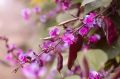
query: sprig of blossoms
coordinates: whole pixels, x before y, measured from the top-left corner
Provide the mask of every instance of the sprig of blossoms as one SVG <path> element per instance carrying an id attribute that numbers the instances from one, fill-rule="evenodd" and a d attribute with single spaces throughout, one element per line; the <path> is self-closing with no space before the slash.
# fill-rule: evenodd
<path id="1" fill-rule="evenodd" d="M 85 46 L 89 48 L 87 50 L 93 47 L 90 45 L 94 45 L 95 46 L 101 39 L 106 38 L 108 45 L 111 45 L 116 40 L 118 36 L 116 28 L 112 20 L 108 17 L 104 15 L 99 14 L 95 12 L 89 12 L 91 13 L 87 14 L 79 24 L 81 26 L 77 27 L 69 27 L 73 25 L 74 25 L 76 21 L 81 21 L 78 19 L 72 20 L 56 25 L 56 26 L 49 29 L 49 37 L 43 39 L 43 43 L 38 46 L 41 48 L 41 52 L 34 52 L 33 50 L 29 50 L 26 52 L 25 52 L 21 49 L 13 45 L 12 46 L 8 44 L 8 39 L 4 37 L 0 37 L 0 39 L 5 41 L 6 46 L 8 54 L 7 59 L 8 60 L 18 65 L 18 68 L 22 68 L 22 70 L 25 76 L 29 78 L 34 78 L 36 79 L 42 76 L 46 73 L 47 68 L 45 64 L 54 59 L 57 58 L 57 67 L 56 67 L 58 72 L 61 73 L 61 71 L 63 67 L 63 59 L 62 52 L 63 52 L 67 49 L 65 48 L 69 48 L 68 64 L 67 65 L 69 70 L 72 71 L 73 66 L 75 66 L 74 62 L 75 62 L 77 55 L 78 51 L 79 51 L 85 48 Z M 85 75 L 86 79 L 102 79 L 100 75 L 97 71 L 90 71 L 88 67 L 86 65 L 86 72 L 80 70 L 80 67 L 77 67 L 77 69 L 74 69 L 72 74 L 75 73 L 76 73 L 76 71 L 82 72 L 78 74 L 82 79 L 83 77 L 85 72 Z M 68 9 L 70 7 L 71 1 L 72 0 L 56 0 L 56 3 L 64 10 Z M 31 12 L 29 9 L 25 9 L 22 14 L 25 19 L 28 20 L 30 16 Z M 47 16 L 43 16 L 39 18 L 44 22 L 46 21 L 45 19 L 46 17 Z M 40 11 L 40 9 L 35 7 L 34 12 L 39 13 Z M 62 26 L 63 26 L 64 32 L 63 32 L 57 27 Z M 83 65 L 88 64 L 86 59 L 84 57 L 84 61 Z M 95 30 L 92 32 L 90 31 Z M 103 31 L 100 30 L 102 29 Z M 101 33 L 102 31 L 102 35 Z M 101 32 L 98 32 L 99 31 Z"/>
<path id="2" fill-rule="evenodd" d="M 98 27 L 99 28 L 95 30 L 98 30 L 103 27 L 107 27 L 108 29 L 106 33 L 108 33 L 109 31 L 110 30 L 110 33 L 112 30 L 110 29 L 109 28 L 109 26 L 106 26 L 99 27 L 100 24 L 99 24 L 96 22 L 95 21 L 97 17 L 96 18 L 97 13 L 90 13 L 90 14 L 85 16 L 82 23 L 84 24 L 76 29 L 70 29 L 72 30 L 68 32 L 68 28 L 70 27 L 65 28 L 65 33 L 60 33 L 60 29 L 56 26 L 52 28 L 49 30 L 49 34 L 50 38 L 44 39 L 43 45 L 42 43 L 40 46 L 42 50 L 41 53 L 37 54 L 37 53 L 31 50 L 25 53 L 20 49 L 14 46 L 11 47 L 7 42 L 8 40 L 6 38 L 2 38 L 1 36 L 1 39 L 5 40 L 8 51 L 9 55 L 8 53 L 7 59 L 11 61 L 14 61 L 20 65 L 20 67 L 23 67 L 23 71 L 27 77 L 29 73 L 30 74 L 35 78 L 37 76 L 39 76 L 39 72 L 40 74 L 42 70 L 40 69 L 44 67 L 44 63 L 46 62 L 46 58 L 44 59 L 43 55 L 47 54 L 48 56 L 53 55 L 55 55 L 57 58 L 58 59 L 57 70 L 60 72 L 63 66 L 63 62 L 62 51 L 63 53 L 65 49 L 63 50 L 65 44 L 67 44 L 70 49 L 69 53 L 68 62 L 68 68 L 71 69 L 74 64 L 74 62 L 77 56 L 77 52 L 83 48 L 85 44 L 88 45 L 92 44 L 96 44 L 101 39 L 101 35 L 95 32 L 94 31 L 92 35 L 89 35 L 89 32 L 96 27 Z M 95 76 L 97 78 L 95 79 L 100 79 L 97 75 L 99 76 L 99 74 L 91 72 L 90 73 L 90 79 L 94 79 Z M 106 21 L 107 19 L 106 18 L 104 22 L 104 18 L 101 17 L 102 20 L 103 18 L 103 22 L 101 22 L 106 24 L 107 25 Z M 109 36 L 107 35 L 107 40 L 117 40 L 115 39 L 108 38 Z M 114 34 L 114 31 L 113 33 L 113 37 L 115 35 L 116 37 L 116 30 Z M 26 63 L 29 63 L 28 67 L 27 65 L 26 67 Z M 87 41 L 84 42 L 85 38 Z M 110 26 L 113 27 L 115 29 L 115 27 L 114 26 Z M 108 21 L 112 23 L 112 22 L 108 20 Z M 51 57 L 50 58 L 51 60 Z"/>

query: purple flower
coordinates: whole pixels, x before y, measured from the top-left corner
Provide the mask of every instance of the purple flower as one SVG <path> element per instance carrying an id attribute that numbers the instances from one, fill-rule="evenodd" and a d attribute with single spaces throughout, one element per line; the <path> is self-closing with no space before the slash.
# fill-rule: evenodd
<path id="1" fill-rule="evenodd" d="M 106 26 L 105 25 L 103 18 L 99 17 L 98 16 L 95 20 L 95 21 L 97 25 L 97 26 L 101 28 L 102 26 Z"/>
<path id="2" fill-rule="evenodd" d="M 27 61 L 26 54 L 22 53 L 21 53 L 18 58 L 19 58 L 20 61 L 25 62 Z"/>
<path id="3" fill-rule="evenodd" d="M 29 79 L 36 79 L 37 77 L 37 79 L 42 76 L 44 76 L 46 72 L 46 68 L 42 67 L 38 67 L 40 66 L 38 64 L 34 62 L 35 63 L 28 64 L 30 65 L 25 65 L 22 69 L 24 75 Z"/>
<path id="4" fill-rule="evenodd" d="M 11 66 L 12 64 L 12 66 L 16 65 L 17 61 L 15 60 L 13 55 L 10 53 L 6 55 L 5 60 L 9 62 Z"/>
<path id="5" fill-rule="evenodd" d="M 34 53 L 36 53 L 32 50 L 30 49 L 26 52 L 26 56 L 31 58 L 31 60 L 34 60 L 36 57 Z"/>
<path id="6" fill-rule="evenodd" d="M 49 62 L 52 58 L 49 54 L 43 53 L 41 57 L 40 56 L 41 60 L 43 60 L 47 62 Z"/>
<path id="7" fill-rule="evenodd" d="M 9 65 L 14 65 L 18 63 L 18 60 L 16 59 L 17 56 L 18 58 L 20 54 L 24 52 L 20 49 L 16 49 L 16 51 L 15 52 L 11 52 L 7 54 L 5 58 L 6 60 L 7 61 L 11 64 Z M 9 46 L 11 46 L 11 45 L 8 46 L 11 48 L 8 49 L 13 48 Z M 23 58 L 22 57 L 22 59 L 23 59 Z M 16 56 L 16 57 L 15 57 L 15 56 Z"/>
<path id="8" fill-rule="evenodd" d="M 41 10 L 42 9 L 37 6 L 33 8 L 33 12 L 36 13 L 40 13 Z"/>
<path id="9" fill-rule="evenodd" d="M 72 44 L 73 44 L 73 43 L 75 39 L 74 35 L 72 34 L 65 34 L 62 38 L 62 39 L 65 43 L 69 45 Z"/>
<path id="10" fill-rule="evenodd" d="M 95 34 L 93 35 L 88 38 L 90 44 L 91 43 L 97 43 L 101 38 L 99 34 Z"/>
<path id="11" fill-rule="evenodd" d="M 46 15 L 42 15 L 39 17 L 40 21 L 40 22 L 45 23 L 47 20 L 47 16 Z"/>
<path id="12" fill-rule="evenodd" d="M 18 59 L 23 63 L 27 63 L 26 62 L 34 60 L 36 57 L 33 52 L 32 50 L 29 50 L 25 53 L 23 52 L 18 55 Z"/>
<path id="13" fill-rule="evenodd" d="M 64 10 L 68 9 L 70 6 L 70 4 L 71 0 L 55 0 L 58 5 L 60 5 L 60 7 Z"/>
<path id="14" fill-rule="evenodd" d="M 41 46 L 41 48 L 46 49 L 50 47 L 48 46 L 52 46 L 52 42 L 48 40 L 46 41 L 44 41 Z"/>
<path id="15" fill-rule="evenodd" d="M 98 72 L 94 71 L 90 71 L 89 75 L 89 79 L 101 79 L 100 74 Z"/>
<path id="16" fill-rule="evenodd" d="M 87 35 L 89 31 L 89 27 L 85 26 L 83 26 L 83 27 L 79 29 L 79 33 L 82 37 L 83 36 Z"/>
<path id="17" fill-rule="evenodd" d="M 8 53 L 13 51 L 13 50 L 17 48 L 15 44 L 11 44 L 7 46 L 8 49 L 7 53 L 8 51 Z"/>
<path id="18" fill-rule="evenodd" d="M 40 46 L 45 53 L 50 53 L 49 49 L 54 47 L 55 45 L 55 43 L 49 40 L 47 40 L 43 42 Z"/>
<path id="19" fill-rule="evenodd" d="M 53 9 L 53 11 L 50 11 L 47 15 L 48 17 L 52 17 L 56 15 L 56 13 Z"/>
<path id="20" fill-rule="evenodd" d="M 88 15 L 86 15 L 83 21 L 83 23 L 88 25 L 89 27 L 93 27 L 93 24 L 95 24 L 95 19 L 94 19 L 96 15 L 96 13 L 91 13 Z"/>
<path id="21" fill-rule="evenodd" d="M 60 34 L 60 29 L 55 26 L 55 27 L 50 28 L 50 29 L 49 33 L 50 37 L 55 37 Z"/>
<path id="22" fill-rule="evenodd" d="M 63 10 L 65 10 L 69 8 L 70 4 L 69 2 L 65 2 L 61 3 L 61 6 Z"/>
<path id="23" fill-rule="evenodd" d="M 31 10 L 28 8 L 26 8 L 22 10 L 21 13 L 22 17 L 26 20 L 29 20 L 31 14 Z"/>

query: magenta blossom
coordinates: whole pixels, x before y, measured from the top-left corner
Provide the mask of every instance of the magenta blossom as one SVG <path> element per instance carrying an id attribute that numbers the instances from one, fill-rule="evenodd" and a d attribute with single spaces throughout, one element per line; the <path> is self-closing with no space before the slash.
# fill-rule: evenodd
<path id="1" fill-rule="evenodd" d="M 64 10 L 68 9 L 70 6 L 70 4 L 71 0 L 55 0 L 58 5 L 60 5 L 60 7 Z"/>
<path id="2" fill-rule="evenodd" d="M 22 10 L 21 13 L 21 14 L 24 19 L 25 20 L 29 20 L 30 19 L 31 11 L 29 8 L 26 8 Z"/>
<path id="3" fill-rule="evenodd" d="M 45 23 L 47 20 L 47 16 L 45 15 L 40 15 L 39 20 L 41 21 L 39 22 Z"/>
<path id="4" fill-rule="evenodd" d="M 95 19 L 94 19 L 96 15 L 96 13 L 91 13 L 88 15 L 86 15 L 83 21 L 83 23 L 89 25 L 89 27 L 93 27 L 93 24 L 95 24 Z"/>
<path id="5" fill-rule="evenodd" d="M 40 8 L 37 6 L 33 8 L 33 12 L 36 13 L 40 13 L 41 12 L 41 8 Z"/>
<path id="6" fill-rule="evenodd" d="M 46 72 L 46 68 L 44 67 L 38 67 L 40 66 L 36 63 L 32 63 L 30 64 L 23 67 L 25 68 L 22 68 L 22 70 L 25 76 L 29 79 L 37 79 L 44 76 Z"/>
<path id="7" fill-rule="evenodd" d="M 81 29 L 80 27 L 79 33 L 82 37 L 83 36 L 87 35 L 89 31 L 89 27 L 85 26 L 84 25 Z"/>
<path id="8" fill-rule="evenodd" d="M 59 28 L 55 26 L 55 27 L 50 28 L 49 33 L 50 37 L 55 37 L 60 34 L 60 29 Z"/>
<path id="9" fill-rule="evenodd" d="M 29 50 L 29 51 L 25 53 L 23 52 L 18 55 L 18 59 L 23 63 L 27 63 L 26 62 L 34 60 L 36 56 L 34 54 L 32 50 Z"/>
<path id="10" fill-rule="evenodd" d="M 95 71 L 90 71 L 89 75 L 89 79 L 101 79 L 101 77 L 99 73 Z"/>
<path id="11" fill-rule="evenodd" d="M 8 53 L 5 58 L 5 60 L 9 62 L 11 66 L 12 64 L 13 66 L 17 64 L 19 61 L 15 58 L 18 57 L 21 53 L 22 53 L 24 52 L 20 49 L 17 49 L 16 51 Z M 8 45 L 10 46 L 12 46 L 13 45 Z M 13 48 L 11 47 L 8 49 Z M 16 56 L 16 57 L 15 57 L 15 56 Z"/>
<path id="12" fill-rule="evenodd" d="M 12 66 L 16 65 L 17 61 L 15 60 L 13 55 L 10 53 L 6 55 L 5 60 L 9 62 L 11 66 L 12 64 Z"/>
<path id="13" fill-rule="evenodd" d="M 74 35 L 72 34 L 64 34 L 64 37 L 63 35 L 62 40 L 68 45 L 73 44 L 73 43 L 75 39 Z"/>
<path id="14" fill-rule="evenodd" d="M 97 43 L 101 38 L 99 34 L 96 34 L 92 35 L 88 38 L 90 44 L 91 43 Z"/>
<path id="15" fill-rule="evenodd" d="M 48 62 L 52 59 L 52 56 L 48 54 L 44 53 L 41 55 L 41 60 L 45 60 L 43 61 Z"/>

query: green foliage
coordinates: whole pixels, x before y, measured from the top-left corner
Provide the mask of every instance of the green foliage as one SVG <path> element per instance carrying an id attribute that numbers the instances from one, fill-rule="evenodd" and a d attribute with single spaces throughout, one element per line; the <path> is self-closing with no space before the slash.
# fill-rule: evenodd
<path id="1" fill-rule="evenodd" d="M 109 6 L 112 0 L 83 0 L 82 5 L 84 6 L 85 12 L 84 10 L 84 15 L 88 13 L 89 13 L 89 12 L 101 7 L 103 8 L 104 7 L 105 8 Z"/>
<path id="2" fill-rule="evenodd" d="M 107 54 L 109 58 L 110 59 L 115 57 L 120 54 L 120 37 L 117 42 L 112 46 L 111 47 L 103 48 L 107 53 Z"/>
<path id="3" fill-rule="evenodd" d="M 59 15 L 56 17 L 57 22 L 60 23 L 73 18 L 74 17 L 69 14 L 76 14 L 76 9 L 71 9 L 73 10 L 69 10 L 64 13 L 57 14 Z"/>
<path id="4" fill-rule="evenodd" d="M 81 0 L 73 0 L 73 3 L 81 3 L 83 1 Z"/>
<path id="5" fill-rule="evenodd" d="M 103 67 L 104 67 L 105 62 L 108 60 L 107 54 L 103 51 L 99 49 L 92 49 L 90 50 L 89 50 L 85 52 L 79 52 L 77 59 L 78 59 L 79 63 L 81 63 L 81 59 L 85 56 L 87 58 L 89 66 L 90 66 L 90 69 L 97 70 L 98 70 Z"/>
<path id="6" fill-rule="evenodd" d="M 94 0 L 83 0 L 81 6 L 85 6 L 86 4 L 96 1 Z"/>

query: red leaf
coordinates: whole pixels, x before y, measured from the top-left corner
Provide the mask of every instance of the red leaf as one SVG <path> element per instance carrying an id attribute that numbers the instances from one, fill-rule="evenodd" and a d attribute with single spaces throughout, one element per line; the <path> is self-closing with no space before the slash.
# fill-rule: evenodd
<path id="1" fill-rule="evenodd" d="M 60 72 L 63 67 L 63 55 L 62 57 L 61 53 L 57 53 L 57 60 L 58 58 L 57 66 L 57 70 Z"/>
<path id="2" fill-rule="evenodd" d="M 116 41 L 118 37 L 118 33 L 115 25 L 111 19 L 112 18 L 106 17 L 104 17 L 105 27 L 103 28 L 106 34 L 106 39 L 108 44 L 110 45 L 115 41 Z"/>
<path id="3" fill-rule="evenodd" d="M 74 63 L 74 60 L 75 62 L 77 56 L 77 52 L 81 49 L 83 41 L 82 40 L 82 36 L 80 35 L 78 35 L 78 37 L 77 41 L 70 45 L 69 52 L 68 65 L 68 69 L 72 70 L 71 69 L 73 65 Z"/>

